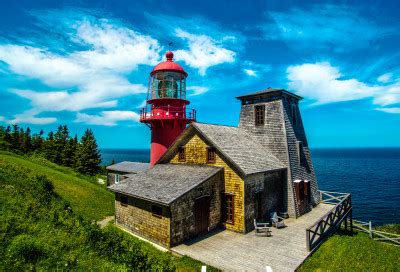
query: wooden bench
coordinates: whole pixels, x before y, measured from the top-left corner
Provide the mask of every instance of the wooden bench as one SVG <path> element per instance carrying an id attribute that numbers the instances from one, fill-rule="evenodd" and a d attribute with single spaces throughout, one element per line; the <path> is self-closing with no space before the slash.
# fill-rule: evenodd
<path id="1" fill-rule="evenodd" d="M 270 224 L 268 223 L 258 223 L 257 224 L 256 219 L 254 219 L 255 235 L 262 234 L 263 232 L 265 236 L 271 236 L 271 232 L 269 228 L 270 226 Z"/>

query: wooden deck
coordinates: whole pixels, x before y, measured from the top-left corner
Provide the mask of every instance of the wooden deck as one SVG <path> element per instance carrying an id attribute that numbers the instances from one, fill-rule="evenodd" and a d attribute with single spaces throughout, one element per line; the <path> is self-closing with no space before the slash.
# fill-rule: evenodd
<path id="1" fill-rule="evenodd" d="M 270 266 L 273 271 L 294 271 L 303 261 L 309 254 L 306 247 L 306 228 L 310 226 L 334 206 L 325 204 L 320 204 L 310 212 L 297 219 L 285 219 L 286 228 L 279 229 L 271 228 L 272 232 L 272 237 L 258 236 L 254 236 L 254 231 L 244 235 L 230 231 L 216 231 L 207 235 L 172 248 L 171 251 L 183 255 L 187 255 L 193 258 L 216 267 L 225 271 L 267 271 L 265 267 Z"/>

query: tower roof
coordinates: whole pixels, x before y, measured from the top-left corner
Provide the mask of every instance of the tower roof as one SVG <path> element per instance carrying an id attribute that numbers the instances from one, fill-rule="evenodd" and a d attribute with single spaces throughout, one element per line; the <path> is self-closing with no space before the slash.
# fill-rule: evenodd
<path id="1" fill-rule="evenodd" d="M 160 71 L 167 71 L 178 72 L 184 74 L 186 78 L 188 74 L 187 74 L 181 66 L 173 61 L 173 52 L 169 51 L 165 53 L 166 59 L 166 60 L 162 62 L 161 62 L 155 66 L 150 74 L 152 75 L 157 72 Z"/>
<path id="2" fill-rule="evenodd" d="M 289 96 L 299 100 L 303 99 L 302 98 L 302 97 L 295 94 L 284 89 L 267 88 L 267 89 L 260 91 L 243 95 L 241 96 L 235 97 L 240 100 L 244 100 L 252 98 L 262 98 L 266 97 L 284 95 Z"/>

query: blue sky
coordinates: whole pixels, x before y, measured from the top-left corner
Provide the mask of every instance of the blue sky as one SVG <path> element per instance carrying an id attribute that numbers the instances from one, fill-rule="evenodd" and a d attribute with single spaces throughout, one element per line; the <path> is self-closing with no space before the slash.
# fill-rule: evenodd
<path id="1" fill-rule="evenodd" d="M 94 130 L 100 146 L 104 148 L 149 148 L 150 130 L 138 121 L 138 113 L 145 99 L 149 73 L 156 64 L 164 58 L 168 42 L 172 40 L 175 59 L 188 73 L 188 98 L 197 110 L 198 121 L 221 124 L 237 125 L 240 105 L 235 96 L 271 87 L 287 89 L 304 97 L 300 107 L 311 147 L 372 147 L 400 146 L 400 34 L 399 5 L 397 1 L 324 1 L 197 1 L 193 3 L 186 1 L 97 1 L 5 1 L 0 1 L 0 123 L 4 125 L 14 123 L 31 127 L 35 132 L 42 128 L 47 132 L 62 124 L 67 124 L 73 133 L 81 134 L 87 126 Z"/>

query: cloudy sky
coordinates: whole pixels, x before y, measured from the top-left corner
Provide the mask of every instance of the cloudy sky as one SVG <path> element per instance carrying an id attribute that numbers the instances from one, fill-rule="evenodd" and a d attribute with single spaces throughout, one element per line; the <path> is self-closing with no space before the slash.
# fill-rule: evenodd
<path id="1" fill-rule="evenodd" d="M 398 14 L 400 4 L 396 1 L 333 1 L 329 4 L 312 1 L 300 4 L 296 1 L 198 1 L 194 2 L 182 1 L 95 1 L 0 1 L 0 124 L 5 125 L 13 123 L 31 127 L 33 131 L 54 129 L 60 124 L 67 124 L 73 133 L 81 134 L 87 126 L 93 129 L 102 148 L 149 148 L 150 130 L 138 121 L 138 113 L 144 102 L 149 74 L 153 66 L 162 60 L 171 40 L 176 59 L 188 73 L 188 98 L 198 113 L 198 121 L 221 124 L 237 125 L 240 105 L 235 96 L 264 89 L 268 87 L 284 88 L 304 97 L 300 107 L 311 147 L 400 146 L 400 18 Z"/>

